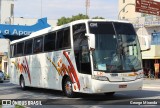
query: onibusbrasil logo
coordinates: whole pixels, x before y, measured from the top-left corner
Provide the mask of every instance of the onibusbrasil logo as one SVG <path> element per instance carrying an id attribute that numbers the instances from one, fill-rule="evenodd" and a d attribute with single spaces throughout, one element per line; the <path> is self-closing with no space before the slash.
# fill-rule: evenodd
<path id="1" fill-rule="evenodd" d="M 38 100 L 2 100 L 2 106 L 6 106 L 17 105 L 27 106 L 32 105 L 42 105 L 42 102 Z"/>

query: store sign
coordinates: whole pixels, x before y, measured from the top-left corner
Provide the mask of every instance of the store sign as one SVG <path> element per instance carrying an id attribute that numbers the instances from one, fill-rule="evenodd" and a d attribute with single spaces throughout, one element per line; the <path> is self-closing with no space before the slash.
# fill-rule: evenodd
<path id="1" fill-rule="evenodd" d="M 24 31 L 15 29 L 11 30 L 7 29 L 5 30 L 0 30 L 0 34 L 7 35 L 13 35 L 24 36 L 25 34 L 25 36 L 29 35 L 34 31 Z"/>
<path id="2" fill-rule="evenodd" d="M 136 0 L 136 6 L 135 11 L 138 12 L 149 14 L 160 16 L 160 2 L 152 0 Z"/>

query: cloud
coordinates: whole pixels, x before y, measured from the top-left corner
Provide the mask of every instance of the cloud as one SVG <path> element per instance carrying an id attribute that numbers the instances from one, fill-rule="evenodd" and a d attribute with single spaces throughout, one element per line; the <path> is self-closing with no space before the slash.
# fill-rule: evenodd
<path id="1" fill-rule="evenodd" d="M 85 6 L 85 0 L 19 0 L 15 1 L 15 16 L 34 18 L 40 18 L 42 14 L 42 17 L 47 17 L 50 19 L 57 19 L 63 16 L 67 17 L 71 17 L 72 15 L 76 15 L 80 13 L 85 14 L 86 9 Z M 94 16 L 100 16 L 105 18 L 112 17 L 110 18 L 115 18 L 116 15 L 118 10 L 117 8 L 118 6 L 117 0 L 90 0 L 90 5 L 89 12 L 91 17 Z M 41 4 L 42 1 L 42 6 Z"/>

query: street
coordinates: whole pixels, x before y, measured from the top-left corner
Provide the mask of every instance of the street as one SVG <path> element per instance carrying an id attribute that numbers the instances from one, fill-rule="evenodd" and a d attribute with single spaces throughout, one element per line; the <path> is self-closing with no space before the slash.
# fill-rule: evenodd
<path id="1" fill-rule="evenodd" d="M 25 100 L 41 99 L 43 103 L 43 104 L 48 105 L 72 105 L 70 106 L 77 105 L 92 105 L 90 106 L 99 105 L 116 105 L 118 108 L 120 104 L 121 105 L 126 105 L 135 104 L 131 102 L 137 101 L 141 101 L 151 99 L 150 101 L 152 101 L 154 100 L 158 102 L 157 104 L 160 104 L 158 100 L 160 100 L 160 86 L 154 85 L 155 84 L 149 85 L 150 80 L 146 81 L 145 81 L 144 85 L 143 90 L 135 91 L 117 92 L 116 93 L 114 96 L 110 97 L 106 96 L 102 94 L 79 94 L 77 98 L 72 99 L 65 96 L 63 94 L 61 91 L 50 90 L 46 89 L 36 88 L 28 88 L 28 89 L 24 91 L 17 85 L 12 84 L 8 81 L 10 80 L 7 80 L 3 82 L 5 83 L 0 83 L 0 99 L 27 99 Z M 131 105 L 132 107 L 138 104 L 136 103 L 135 105 Z M 155 106 L 159 107 L 156 105 L 151 105 L 155 107 Z M 156 83 L 156 80 L 155 81 Z M 158 81 L 157 82 L 158 84 Z"/>

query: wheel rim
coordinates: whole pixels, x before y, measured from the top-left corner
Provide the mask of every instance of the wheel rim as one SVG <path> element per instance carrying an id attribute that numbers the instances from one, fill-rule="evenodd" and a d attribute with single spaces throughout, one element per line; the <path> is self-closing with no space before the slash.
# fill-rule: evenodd
<path id="1" fill-rule="evenodd" d="M 70 81 L 67 81 L 65 86 L 66 94 L 71 94 L 72 92 L 72 85 Z"/>
<path id="2" fill-rule="evenodd" d="M 21 87 L 24 88 L 24 83 L 22 78 L 21 83 Z"/>

